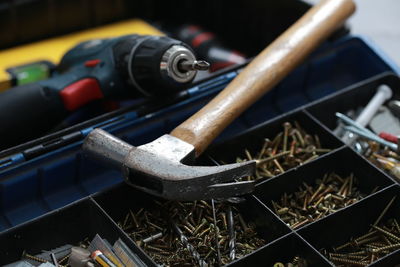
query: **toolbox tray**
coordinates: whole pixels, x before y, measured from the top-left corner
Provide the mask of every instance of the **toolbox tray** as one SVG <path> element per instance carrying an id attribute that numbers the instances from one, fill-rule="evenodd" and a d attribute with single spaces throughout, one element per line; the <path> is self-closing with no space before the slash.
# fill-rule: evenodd
<path id="1" fill-rule="evenodd" d="M 329 260 L 322 255 L 320 250 L 324 248 L 328 249 L 344 243 L 350 238 L 366 232 L 393 197 L 397 197 L 382 220 L 395 217 L 399 220 L 400 186 L 398 182 L 373 165 L 346 145 L 332 133 L 328 118 L 335 111 L 327 109 L 327 118 L 324 119 L 319 108 L 326 106 L 335 101 L 344 101 L 347 106 L 364 105 L 377 87 L 383 83 L 389 85 L 395 93 L 394 98 L 399 96 L 400 78 L 394 74 L 385 73 L 356 84 L 332 95 L 261 124 L 222 143 L 215 145 L 206 151 L 200 162 L 208 165 L 213 160 L 231 162 L 243 153 L 244 146 L 251 152 L 255 150 L 254 141 L 274 136 L 283 122 L 297 120 L 306 132 L 319 134 L 322 145 L 333 150 L 310 162 L 269 179 L 257 183 L 255 194 L 246 196 L 246 200 L 240 208 L 245 219 L 250 219 L 256 224 L 259 235 L 267 240 L 267 244 L 248 255 L 229 264 L 229 266 L 247 266 L 261 263 L 269 266 L 278 261 L 289 261 L 296 255 L 305 258 L 311 267 L 334 266 Z M 18 260 L 23 250 L 35 252 L 40 248 L 46 249 L 84 238 L 95 233 L 109 237 L 113 242 L 118 234 L 128 245 L 148 266 L 157 266 L 115 223 L 121 221 L 130 208 L 134 211 L 150 205 L 152 197 L 125 184 L 119 184 L 104 192 L 98 193 L 31 221 L 5 231 L 0 234 L 0 263 L 3 264 Z M 274 212 L 270 203 L 284 192 L 292 192 L 303 182 L 311 183 L 315 180 L 332 171 L 344 176 L 353 173 L 358 179 L 359 189 L 367 194 L 363 199 L 307 225 L 294 230 L 288 227 Z M 83 223 L 83 230 L 74 226 L 83 222 L 85 218 L 70 215 L 72 210 L 81 212 L 92 207 L 97 216 L 87 215 L 88 226 L 93 220 L 107 222 L 100 230 L 97 225 L 90 228 Z M 378 260 L 369 266 L 392 266 L 400 261 L 400 249 Z M 71 232 L 71 236 L 64 234 L 54 237 L 54 228 L 59 228 L 67 233 Z M 49 235 L 49 240 L 41 239 L 44 233 Z M 50 222 L 55 225 L 49 229 L 45 228 Z M 378 190 L 371 194 L 371 190 L 378 185 Z M 314 113 L 322 116 L 313 116 Z"/>
<path id="2" fill-rule="evenodd" d="M 43 154 L 39 153 L 25 162 L 24 155 L 25 151 L 11 155 L 2 160 L 3 166 L 0 172 L 0 231 L 32 219 L 38 216 L 94 193 L 105 189 L 122 181 L 120 171 L 113 170 L 85 158 L 81 150 L 82 140 L 95 126 L 77 132 L 79 140 L 75 140 L 71 143 L 61 144 L 54 150 Z M 321 49 L 312 56 L 269 93 L 256 103 L 231 125 L 221 136 L 220 140 L 234 135 L 262 122 L 326 95 L 343 90 L 344 87 L 387 70 L 392 70 L 391 65 L 374 51 L 362 38 L 352 37 L 347 37 Z M 126 113 L 96 125 L 134 145 L 144 144 L 171 130 L 182 121 L 195 112 L 237 75 L 238 70 L 233 70 L 220 75 L 189 90 L 193 97 L 139 118 L 135 117 L 135 111 Z M 53 144 L 51 142 L 45 145 L 39 145 L 35 153 Z M 330 137 L 334 142 L 339 143 L 334 137 Z"/>

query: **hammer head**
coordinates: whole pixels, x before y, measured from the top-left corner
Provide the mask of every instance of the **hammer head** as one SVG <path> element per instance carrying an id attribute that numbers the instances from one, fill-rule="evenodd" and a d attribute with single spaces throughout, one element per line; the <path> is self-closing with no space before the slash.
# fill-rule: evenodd
<path id="1" fill-rule="evenodd" d="M 225 198 L 252 192 L 254 189 L 254 182 L 250 181 L 238 182 L 234 181 L 242 177 L 252 175 L 255 171 L 256 164 L 254 160 L 242 163 L 208 167 L 204 166 L 189 166 L 195 159 L 195 150 L 193 146 L 177 138 L 170 135 L 164 135 L 152 142 L 138 147 L 132 146 L 100 129 L 94 129 L 86 138 L 83 146 L 84 150 L 93 156 L 101 159 L 121 169 L 125 179 L 128 184 L 141 190 L 160 197 L 176 200 L 192 200 L 216 198 Z"/>

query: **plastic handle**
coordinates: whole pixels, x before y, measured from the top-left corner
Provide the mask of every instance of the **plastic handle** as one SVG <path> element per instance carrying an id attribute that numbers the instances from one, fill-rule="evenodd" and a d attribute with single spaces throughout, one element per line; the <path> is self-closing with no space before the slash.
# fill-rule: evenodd
<path id="1" fill-rule="evenodd" d="M 0 126 L 1 147 L 5 147 L 18 144 L 43 134 L 57 122 L 58 122 L 64 117 L 66 112 L 57 91 L 47 89 L 38 83 L 33 83 L 12 88 L 0 94 Z"/>
<path id="2" fill-rule="evenodd" d="M 327 0 L 321 2 L 313 7 L 301 18 L 265 49 L 219 94 L 209 103 L 199 111 L 172 131 L 172 135 L 195 146 L 197 156 L 200 155 L 217 136 L 235 119 L 246 109 L 279 82 L 300 63 L 324 40 L 334 32 L 355 10 L 355 4 L 350 0 Z"/>

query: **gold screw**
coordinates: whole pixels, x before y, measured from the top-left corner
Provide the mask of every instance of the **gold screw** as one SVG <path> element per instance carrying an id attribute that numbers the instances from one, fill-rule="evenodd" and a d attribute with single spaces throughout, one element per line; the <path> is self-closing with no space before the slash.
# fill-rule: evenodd
<path id="1" fill-rule="evenodd" d="M 24 258 L 28 259 L 42 263 L 47 263 L 48 261 L 44 259 L 31 255 L 26 253 L 26 251 L 23 251 L 22 258 Z"/>

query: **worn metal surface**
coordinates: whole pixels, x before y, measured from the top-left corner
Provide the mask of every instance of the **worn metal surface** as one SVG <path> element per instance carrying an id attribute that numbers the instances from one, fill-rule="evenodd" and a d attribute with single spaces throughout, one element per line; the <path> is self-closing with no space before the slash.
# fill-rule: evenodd
<path id="1" fill-rule="evenodd" d="M 249 193 L 254 190 L 254 182 L 250 181 L 234 182 L 239 178 L 254 174 L 256 164 L 255 161 L 251 161 L 220 166 L 194 166 L 186 165 L 193 163 L 195 154 L 193 146 L 175 137 L 168 135 L 164 135 L 152 142 L 138 147 L 131 146 L 115 137 L 100 129 L 95 129 L 88 136 L 84 143 L 83 149 L 97 158 L 102 159 L 121 169 L 128 184 L 141 190 L 160 197 L 177 200 L 189 200 L 219 198 L 224 198 Z"/>

